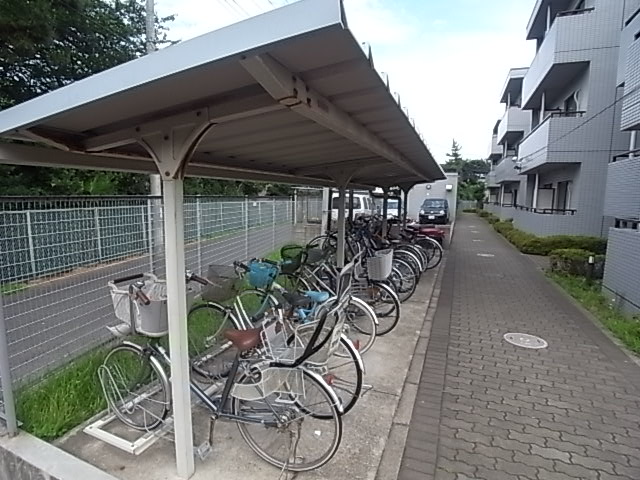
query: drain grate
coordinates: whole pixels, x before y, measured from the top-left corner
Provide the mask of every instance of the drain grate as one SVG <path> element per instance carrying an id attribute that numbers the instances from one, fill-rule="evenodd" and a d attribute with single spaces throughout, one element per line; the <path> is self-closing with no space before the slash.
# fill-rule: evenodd
<path id="1" fill-rule="evenodd" d="M 532 349 L 542 349 L 547 347 L 548 343 L 543 339 L 539 337 L 533 335 L 521 333 L 506 333 L 503 337 L 507 342 L 520 347 Z"/>

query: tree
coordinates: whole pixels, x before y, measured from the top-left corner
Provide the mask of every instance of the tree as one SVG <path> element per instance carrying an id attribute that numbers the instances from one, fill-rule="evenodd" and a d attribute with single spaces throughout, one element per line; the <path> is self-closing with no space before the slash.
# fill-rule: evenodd
<path id="1" fill-rule="evenodd" d="M 144 0 L 0 0 L 0 109 L 7 108 L 73 82 L 136 58 L 146 53 L 145 17 Z M 111 172 L 100 172 L 20 166 L 0 166 L 0 191 L 7 195 L 90 195 L 145 194 L 149 192 L 148 175 Z M 220 195 L 233 195 L 284 194 L 290 191 L 289 187 L 256 183 L 205 179 L 187 179 L 184 191 L 189 194 Z M 156 20 L 158 44 L 168 43 L 166 24 L 174 19 L 170 16 Z"/>
<path id="2" fill-rule="evenodd" d="M 464 162 L 465 162 L 461 154 L 461 147 L 454 138 L 452 144 L 451 152 L 446 154 L 448 158 L 447 162 L 443 166 L 443 170 L 446 172 L 455 172 L 461 175 Z"/>

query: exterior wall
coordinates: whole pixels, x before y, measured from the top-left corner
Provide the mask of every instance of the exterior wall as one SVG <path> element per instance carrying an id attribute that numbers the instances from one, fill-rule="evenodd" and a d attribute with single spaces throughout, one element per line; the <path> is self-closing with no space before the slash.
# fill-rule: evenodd
<path id="1" fill-rule="evenodd" d="M 444 198 L 448 200 L 450 213 L 450 217 L 453 221 L 457 207 L 458 173 L 446 173 L 447 179 L 438 181 L 431 183 L 424 183 L 415 185 L 409 192 L 408 197 L 408 218 L 417 220 L 420 208 L 426 197 L 439 198 Z M 445 190 L 447 185 L 452 185 L 454 188 L 450 191 Z"/>
<path id="2" fill-rule="evenodd" d="M 603 283 L 604 291 L 612 293 L 625 311 L 632 313 L 640 313 L 640 232 L 628 229 L 610 229 Z"/>
<path id="3" fill-rule="evenodd" d="M 640 216 L 640 158 L 636 157 L 637 158 L 620 160 L 610 163 L 608 167 L 607 186 L 607 191 L 604 211 L 606 215 L 623 219 L 638 220 Z"/>

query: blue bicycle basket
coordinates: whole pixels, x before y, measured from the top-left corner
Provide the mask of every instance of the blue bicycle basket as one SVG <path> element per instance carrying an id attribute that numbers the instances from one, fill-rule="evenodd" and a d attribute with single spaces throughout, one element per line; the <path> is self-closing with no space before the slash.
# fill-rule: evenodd
<path id="1" fill-rule="evenodd" d="M 249 264 L 248 281 L 251 286 L 255 288 L 266 288 L 273 283 L 278 274 L 278 268 L 275 266 L 264 262 L 252 261 Z"/>

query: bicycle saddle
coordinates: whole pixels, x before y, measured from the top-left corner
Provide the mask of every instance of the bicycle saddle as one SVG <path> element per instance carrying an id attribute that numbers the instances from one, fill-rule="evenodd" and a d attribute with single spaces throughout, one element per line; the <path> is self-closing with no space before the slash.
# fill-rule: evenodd
<path id="1" fill-rule="evenodd" d="M 320 291 L 306 291 L 305 296 L 309 298 L 312 302 L 317 303 L 322 303 L 328 300 L 330 296 L 328 292 Z"/>
<path id="2" fill-rule="evenodd" d="M 237 348 L 241 353 L 257 346 L 261 343 L 261 338 L 260 334 L 262 330 L 261 328 L 255 328 L 253 329 L 242 330 L 228 329 L 223 332 L 224 338 L 231 342 L 233 346 Z"/>
<path id="3" fill-rule="evenodd" d="M 309 307 L 312 300 L 308 296 L 296 293 L 287 292 L 282 294 L 284 298 L 291 306 L 296 307 Z"/>

